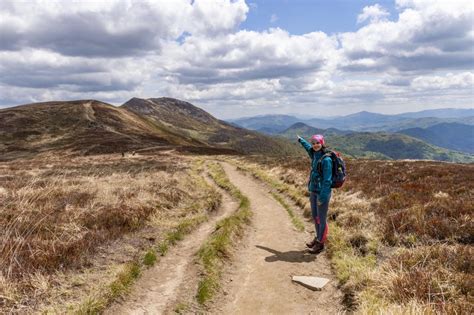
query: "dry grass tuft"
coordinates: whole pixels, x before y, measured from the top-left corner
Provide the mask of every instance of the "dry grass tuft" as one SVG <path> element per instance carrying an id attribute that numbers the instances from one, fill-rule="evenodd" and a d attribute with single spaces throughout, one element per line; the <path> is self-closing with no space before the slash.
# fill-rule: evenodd
<path id="1" fill-rule="evenodd" d="M 176 224 L 189 216 L 202 216 L 216 208 L 220 201 L 219 193 L 207 186 L 191 168 L 192 164 L 177 157 L 160 156 L 156 157 L 138 156 L 128 160 L 113 156 L 97 156 L 84 158 L 53 158 L 46 160 L 21 160 L 0 164 L 0 224 L 5 228 L 0 231 L 0 284 L 2 299 L 0 310 L 21 311 L 32 310 L 53 290 L 56 274 L 86 268 L 91 264 L 91 259 L 99 247 L 132 232 L 137 231 L 148 225 L 172 229 Z M 145 261 L 151 264 L 153 258 L 150 254 Z"/>

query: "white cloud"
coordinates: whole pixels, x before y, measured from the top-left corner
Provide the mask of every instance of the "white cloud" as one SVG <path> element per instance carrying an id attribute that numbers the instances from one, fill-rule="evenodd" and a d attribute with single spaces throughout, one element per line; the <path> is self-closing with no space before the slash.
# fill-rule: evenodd
<path id="1" fill-rule="evenodd" d="M 243 0 L 232 1 L 224 0 L 196 0 L 192 2 L 185 0 L 146 0 L 137 2 L 128 0 L 85 2 L 41 1 L 24 2 L 4 0 L 0 14 L 0 35 L 5 38 L 0 45 L 0 49 L 20 50 L 26 47 L 49 49 L 65 55 L 78 56 L 131 56 L 159 49 L 162 41 L 175 39 L 185 32 L 194 35 L 211 35 L 232 32 L 246 17 L 248 7 Z"/>
<path id="2" fill-rule="evenodd" d="M 358 23 L 362 23 L 368 20 L 371 22 L 377 22 L 381 20 L 386 20 L 390 15 L 390 13 L 385 9 L 378 4 L 376 4 L 372 6 L 368 6 L 364 7 L 362 13 L 358 15 L 357 20 Z"/>
<path id="3" fill-rule="evenodd" d="M 474 18 L 474 8 L 469 1 L 397 1 L 398 5 L 401 11 L 397 21 L 379 20 L 373 20 L 367 25 L 354 32 L 343 33 L 339 36 L 346 59 L 340 66 L 350 71 L 366 71 L 429 72 L 435 70 L 472 68 L 473 64 L 472 48 L 474 44 L 474 38 L 472 32 L 472 22 Z M 364 65 L 365 60 L 372 60 Z"/>
<path id="4" fill-rule="evenodd" d="M 192 7 L 191 15 L 187 19 L 188 23 L 185 27 L 185 31 L 192 34 L 205 34 L 209 35 L 229 32 L 235 29 L 239 24 L 245 20 L 249 9 L 244 0 L 229 1 L 227 0 L 195 0 Z"/>
<path id="5" fill-rule="evenodd" d="M 45 50 L 30 50 L 22 50 L 20 54 L 10 51 L 0 52 L 0 71 L 3 75 L 0 79 L 0 84 L 11 86 L 34 88 L 61 88 L 70 91 L 82 91 L 86 92 L 99 90 L 110 91 L 131 90 L 148 77 L 145 66 L 139 61 L 128 58 L 116 59 L 93 59 L 81 57 L 68 57 Z"/>
<path id="6" fill-rule="evenodd" d="M 242 31 L 214 38 L 192 36 L 186 39 L 183 44 L 169 43 L 164 50 L 160 62 L 162 67 L 168 71 L 168 75 L 177 77 L 179 83 L 212 84 L 222 82 L 239 82 L 258 79 L 267 79 L 283 77 L 293 77 L 325 69 L 332 66 L 336 55 L 337 41 L 321 32 L 311 33 L 299 36 L 291 35 L 282 29 L 277 28 L 264 32 Z"/>
<path id="7" fill-rule="evenodd" d="M 246 19 L 249 9 L 258 7 L 242 0 L 174 0 L 67 2 L 58 0 L 25 2 L 5 0 L 0 2 L 0 104 L 9 105 L 38 101 L 93 98 L 120 103 L 133 96 L 144 97 L 169 96 L 193 101 L 225 117 L 238 116 L 247 111 L 253 114 L 284 111 L 301 112 L 324 110 L 326 114 L 339 114 L 360 109 L 407 108 L 412 110 L 419 104 L 472 106 L 472 91 L 474 67 L 474 31 L 472 27 L 474 8 L 469 1 L 433 1 L 397 0 L 398 14 L 390 16 L 387 10 L 379 5 L 365 7 L 356 19 L 362 24 L 357 31 L 342 33 L 332 36 L 316 30 L 307 34 L 293 35 L 281 28 L 271 28 L 262 32 L 238 30 L 239 25 Z"/>
<path id="8" fill-rule="evenodd" d="M 463 72 L 457 74 L 449 73 L 443 76 L 419 76 L 413 79 L 411 86 L 416 90 L 427 90 L 450 89 L 470 89 L 472 94 L 474 91 L 474 72 Z"/>

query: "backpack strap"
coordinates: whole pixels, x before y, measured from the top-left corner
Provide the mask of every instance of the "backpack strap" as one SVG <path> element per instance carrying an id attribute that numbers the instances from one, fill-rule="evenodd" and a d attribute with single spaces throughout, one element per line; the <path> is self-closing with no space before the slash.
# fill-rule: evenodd
<path id="1" fill-rule="evenodd" d="M 317 164 L 317 170 L 320 175 L 321 177 L 322 175 L 322 160 L 327 157 L 331 158 L 332 161 L 332 156 L 333 152 L 331 151 L 327 151 L 329 152 L 325 152 L 318 161 Z"/>

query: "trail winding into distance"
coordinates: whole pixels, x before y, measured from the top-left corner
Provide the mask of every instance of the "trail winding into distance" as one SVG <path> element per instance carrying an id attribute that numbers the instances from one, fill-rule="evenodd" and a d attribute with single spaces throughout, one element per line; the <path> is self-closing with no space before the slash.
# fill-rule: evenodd
<path id="1" fill-rule="evenodd" d="M 244 246 L 237 251 L 233 262 L 224 278 L 223 289 L 226 293 L 214 305 L 210 312 L 222 314 L 334 314 L 343 309 L 340 304 L 341 294 L 337 289 L 330 267 L 329 262 L 324 255 L 317 256 L 306 253 L 304 242 L 310 237 L 309 233 L 301 233 L 296 230 L 285 210 L 276 200 L 271 197 L 267 188 L 256 180 L 237 171 L 234 166 L 223 163 L 223 167 L 234 185 L 245 195 L 250 199 L 252 212 L 254 212 L 253 223 L 243 242 Z M 332 280 L 322 291 L 312 291 L 290 281 L 292 275 L 310 275 L 328 278 Z"/>
<path id="2" fill-rule="evenodd" d="M 336 287 L 336 282 L 330 268 L 329 262 L 323 253 L 318 256 L 307 254 L 303 243 L 312 236 L 308 233 L 299 232 L 294 228 L 286 211 L 269 193 L 269 189 L 255 179 L 238 171 L 233 165 L 222 163 L 225 171 L 231 182 L 249 198 L 254 215 L 245 235 L 238 245 L 233 258 L 224 269 L 221 291 L 209 306 L 205 313 L 218 314 L 335 314 L 343 310 L 340 302 L 342 294 Z M 193 263 L 193 257 L 206 238 L 212 231 L 214 224 L 220 219 L 232 213 L 238 206 L 225 192 L 223 202 L 218 215 L 189 235 L 169 252 L 159 263 L 145 272 L 122 303 L 116 303 L 104 313 L 109 314 L 153 314 L 172 313 L 176 303 L 186 299 L 190 300 L 196 292 L 195 287 L 199 276 Z M 332 279 L 321 291 L 312 291 L 290 281 L 292 275 L 312 275 Z"/>

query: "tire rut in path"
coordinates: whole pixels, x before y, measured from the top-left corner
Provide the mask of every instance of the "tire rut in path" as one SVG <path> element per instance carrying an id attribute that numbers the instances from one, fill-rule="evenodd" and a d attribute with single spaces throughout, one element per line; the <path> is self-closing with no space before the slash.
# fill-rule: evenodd
<path id="1" fill-rule="evenodd" d="M 183 287 L 186 287 L 187 291 L 194 290 L 186 293 L 194 295 L 196 291 L 198 276 L 197 274 L 191 275 L 189 271 L 195 269 L 192 265 L 197 251 L 214 229 L 216 222 L 230 215 L 237 209 L 238 205 L 228 194 L 223 193 L 222 198 L 222 203 L 216 215 L 212 216 L 208 221 L 204 223 L 196 230 L 189 234 L 175 246 L 171 247 L 166 255 L 159 260 L 156 265 L 144 271 L 141 276 L 132 287 L 130 294 L 126 295 L 123 301 L 116 301 L 103 313 L 112 315 L 123 314 L 157 314 L 172 313 L 171 309 L 176 304 L 179 291 L 183 291 Z M 192 289 L 190 286 L 190 282 L 195 282 Z M 210 184 L 210 179 L 206 179 Z"/>
<path id="2" fill-rule="evenodd" d="M 252 226 L 242 241 L 245 245 L 236 252 L 234 260 L 231 266 L 227 266 L 222 286 L 224 291 L 209 308 L 210 313 L 221 314 L 334 314 L 343 311 L 341 300 L 342 294 L 336 287 L 336 281 L 331 271 L 328 259 L 322 254 L 317 256 L 306 253 L 304 243 L 312 234 L 299 232 L 293 227 L 285 209 L 275 200 L 271 196 L 267 188 L 256 180 L 237 171 L 235 167 L 226 163 L 221 163 L 232 183 L 238 188 L 250 199 L 251 208 L 254 213 Z M 320 291 L 312 291 L 290 281 L 292 275 L 308 275 L 324 277 L 332 280 Z"/>

